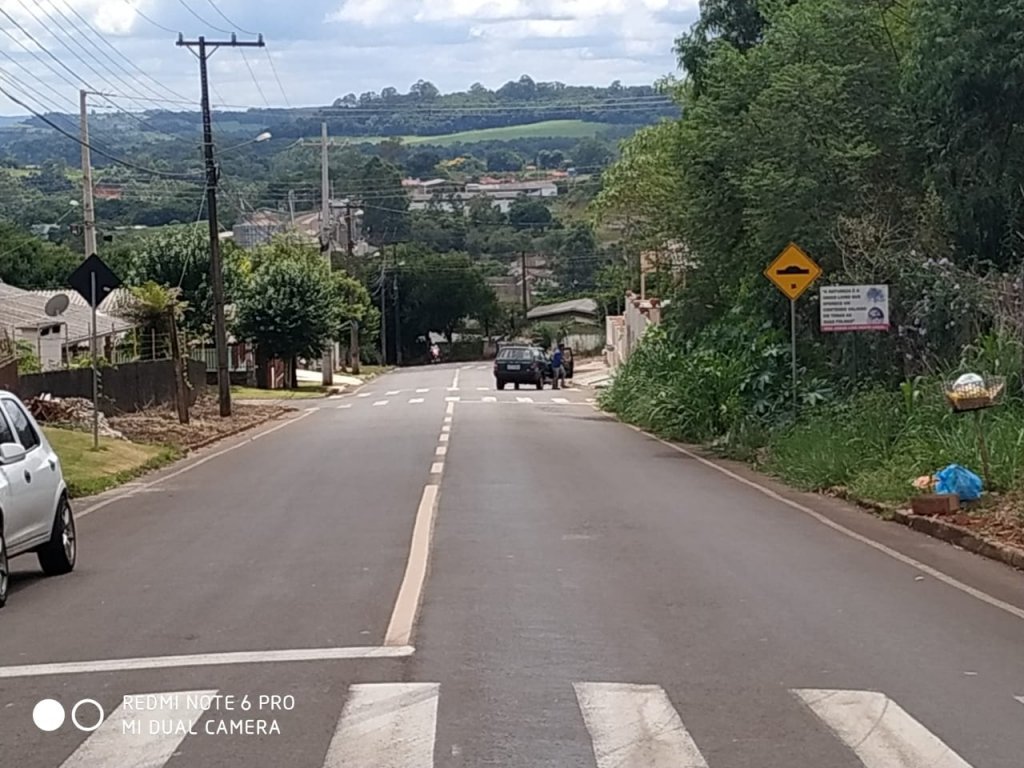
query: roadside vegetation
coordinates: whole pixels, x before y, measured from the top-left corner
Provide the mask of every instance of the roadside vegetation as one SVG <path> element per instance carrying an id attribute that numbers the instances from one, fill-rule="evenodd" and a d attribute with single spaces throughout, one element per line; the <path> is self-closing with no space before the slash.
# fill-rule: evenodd
<path id="1" fill-rule="evenodd" d="M 99 451 L 93 449 L 93 438 L 90 433 L 46 427 L 45 434 L 60 458 L 65 480 L 72 498 L 94 495 L 136 478 L 147 472 L 170 463 L 181 456 L 181 452 L 173 447 L 141 444 L 118 439 L 101 438 Z"/>
<path id="2" fill-rule="evenodd" d="M 798 487 L 890 503 L 904 502 L 915 492 L 911 481 L 955 462 L 983 472 L 972 417 L 952 413 L 942 387 L 964 371 L 1007 377 L 1003 402 L 982 417 L 991 455 L 991 490 L 1010 494 L 1024 487 L 1024 392 L 1021 379 L 1024 242 L 1024 69 L 1013 34 L 1024 14 L 1024 0 L 1007 0 L 998 11 L 934 0 L 895 4 L 870 0 L 802 0 L 769 4 L 738 0 L 705 2 L 699 22 L 677 41 L 677 52 L 690 77 L 675 90 L 684 117 L 644 129 L 623 145 L 620 158 L 606 173 L 597 205 L 603 220 L 623 225 L 625 247 L 635 254 L 677 240 L 688 250 L 685 268 L 648 276 L 648 292 L 670 300 L 662 325 L 650 333 L 601 400 L 606 408 L 655 432 L 753 462 Z M 818 287 L 822 284 L 889 284 L 892 328 L 888 333 L 822 334 L 818 329 Z M 789 305 L 761 273 L 790 240 L 798 243 L 824 268 L 824 277 L 797 302 L 799 384 L 795 393 L 790 386 Z M 1024 527 L 1019 505 L 1013 516 Z"/>

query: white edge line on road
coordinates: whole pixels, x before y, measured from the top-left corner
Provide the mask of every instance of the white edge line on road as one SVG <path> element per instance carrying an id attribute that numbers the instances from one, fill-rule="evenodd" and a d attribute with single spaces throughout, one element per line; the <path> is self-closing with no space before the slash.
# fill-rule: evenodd
<path id="1" fill-rule="evenodd" d="M 924 563 L 831 520 L 826 516 L 804 505 L 786 498 L 772 490 L 752 480 L 747 479 L 716 463 L 665 439 L 661 438 L 633 425 L 625 424 L 630 428 L 732 479 L 753 489 L 774 500 L 806 514 L 819 522 L 848 537 L 864 544 L 904 564 L 917 569 L 943 583 L 975 598 L 991 606 L 1002 610 L 1019 619 L 1024 620 L 1024 609 L 1018 607 L 992 596 Z M 601 411 L 595 405 L 595 410 Z"/>
<path id="2" fill-rule="evenodd" d="M 424 488 L 416 516 L 409 556 L 405 573 L 385 636 L 384 645 L 390 647 L 407 647 L 411 637 L 421 602 L 428 567 L 434 522 L 438 505 L 439 484 L 428 484 Z"/>
<path id="3" fill-rule="evenodd" d="M 130 490 L 99 501 L 81 510 L 75 510 L 75 518 L 80 519 L 111 504 L 130 497 L 142 491 L 190 471 L 210 461 L 251 443 L 263 437 L 300 421 L 310 415 L 314 411 L 303 411 L 294 417 L 254 435 L 243 441 L 235 443 L 189 463 L 182 467 L 167 474 L 148 482 L 132 485 Z"/>
<path id="4" fill-rule="evenodd" d="M 231 652 L 189 655 L 83 661 L 0 667 L 0 679 L 76 674 L 234 665 L 273 663 L 391 658 L 407 657 L 413 654 L 415 649 L 409 645 L 395 645 L 387 646 L 345 647 L 328 648 Z"/>

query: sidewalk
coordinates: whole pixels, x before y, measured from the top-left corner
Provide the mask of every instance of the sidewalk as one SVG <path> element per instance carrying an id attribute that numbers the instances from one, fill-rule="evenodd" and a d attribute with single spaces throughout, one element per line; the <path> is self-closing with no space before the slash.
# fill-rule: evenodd
<path id="1" fill-rule="evenodd" d="M 602 359 L 597 358 L 581 361 L 577 366 L 574 372 L 573 382 L 575 385 L 596 388 L 604 388 L 611 385 L 613 374 L 607 367 Z"/>

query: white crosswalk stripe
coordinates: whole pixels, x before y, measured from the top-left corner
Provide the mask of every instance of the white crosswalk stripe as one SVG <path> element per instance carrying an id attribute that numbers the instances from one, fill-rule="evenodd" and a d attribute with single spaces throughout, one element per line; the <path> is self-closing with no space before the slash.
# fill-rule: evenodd
<path id="1" fill-rule="evenodd" d="M 353 406 L 350 402 L 345 404 L 341 404 L 335 407 L 338 409 L 341 410 L 345 409 L 349 409 Z"/>
<path id="2" fill-rule="evenodd" d="M 664 691 L 660 686 L 607 683 L 577 683 L 574 687 L 586 727 L 591 737 L 597 768 L 707 768 L 707 764 Z"/>
<path id="3" fill-rule="evenodd" d="M 434 764 L 434 750 L 440 685 L 427 683 L 353 685 L 331 741 L 323 768 L 431 768 Z"/>
<path id="4" fill-rule="evenodd" d="M 564 404 L 569 404 L 570 400 L 563 398 L 552 398 L 551 402 L 555 404 L 566 405 Z"/>
<path id="5" fill-rule="evenodd" d="M 581 717 L 591 742 L 595 763 L 586 762 L 581 768 L 707 768 L 709 764 L 665 691 L 660 685 L 598 682 L 573 682 L 577 706 L 565 711 L 565 716 Z M 329 741 L 322 768 L 433 768 L 441 686 L 437 683 L 376 683 L 351 685 Z M 164 768 L 191 735 L 209 733 L 206 728 L 228 715 L 217 712 L 216 689 L 131 695 L 93 732 L 84 734 L 82 743 L 59 768 Z M 806 727 L 819 720 L 836 736 L 836 750 L 848 749 L 865 768 L 972 768 L 962 758 L 885 694 L 870 691 L 799 689 L 791 691 L 808 709 Z M 83 724 L 92 725 L 95 713 L 87 708 L 78 715 Z M 443 461 L 437 460 L 430 469 L 434 475 L 444 472 Z M 728 765 L 728 759 L 712 763 L 717 768 Z M 1024 695 L 1013 698 L 1024 705 Z M 557 765 L 557 755 L 553 755 L 550 764 Z"/>
<path id="6" fill-rule="evenodd" d="M 412 398 L 407 401 L 411 404 L 421 404 L 425 402 L 425 398 Z"/>
<path id="7" fill-rule="evenodd" d="M 394 391 L 390 391 L 386 392 L 386 396 L 395 396 L 401 393 L 401 391 L 399 390 L 392 390 Z"/>
<path id="8" fill-rule="evenodd" d="M 358 394 L 357 397 L 362 398 L 367 398 L 371 397 L 374 393 L 370 392 L 364 392 Z"/>
<path id="9" fill-rule="evenodd" d="M 385 406 L 389 404 L 389 400 L 382 400 L 373 403 L 374 408 L 375 407 L 380 407 Z"/>
<path id="10" fill-rule="evenodd" d="M 482 397 L 482 401 L 486 403 L 495 403 L 497 402 L 497 398 L 493 396 Z"/>
<path id="11" fill-rule="evenodd" d="M 527 397 L 517 397 L 516 400 L 518 403 L 522 403 L 526 404 L 534 402 L 533 398 Z"/>
<path id="12" fill-rule="evenodd" d="M 920 723 L 884 694 L 870 691 L 800 689 L 793 691 L 857 756 L 866 768 L 972 768 L 969 764 Z"/>
<path id="13" fill-rule="evenodd" d="M 152 701 L 140 700 L 141 706 L 128 707 L 124 701 L 85 741 L 61 766 L 61 768 L 161 768 L 173 755 L 194 725 L 213 702 L 216 689 L 155 694 Z M 95 714 L 86 708 L 81 716 L 83 723 L 91 728 L 92 722 L 86 718 Z"/>
<path id="14" fill-rule="evenodd" d="M 418 394 L 423 394 L 431 392 L 429 388 L 420 388 L 416 390 L 417 395 Z"/>

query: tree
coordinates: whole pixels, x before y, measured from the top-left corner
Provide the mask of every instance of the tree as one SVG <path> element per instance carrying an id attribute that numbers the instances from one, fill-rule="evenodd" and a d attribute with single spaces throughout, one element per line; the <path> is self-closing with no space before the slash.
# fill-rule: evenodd
<path id="1" fill-rule="evenodd" d="M 377 246 L 397 242 L 408 236 L 409 228 L 409 198 L 402 186 L 402 175 L 395 166 L 374 157 L 366 162 L 351 183 L 353 195 L 362 199 L 363 225 L 368 241 Z"/>
<path id="2" fill-rule="evenodd" d="M 482 273 L 467 254 L 429 254 L 408 257 L 400 274 L 403 322 L 406 343 L 429 332 L 444 334 L 450 343 L 453 334 L 464 317 L 490 317 L 491 305 L 496 300 L 494 292 L 486 282 Z"/>
<path id="3" fill-rule="evenodd" d="M 523 158 L 517 153 L 508 149 L 500 149 L 488 153 L 486 160 L 487 170 L 491 172 L 516 172 L 522 170 L 524 163 Z"/>
<path id="4" fill-rule="evenodd" d="M 614 157 L 614 151 L 604 142 L 595 138 L 585 138 L 576 145 L 571 152 L 571 158 L 574 165 L 577 169 L 599 169 L 607 165 Z"/>
<path id="5" fill-rule="evenodd" d="M 260 250 L 251 274 L 245 282 L 237 301 L 234 331 L 236 335 L 257 345 L 257 356 L 260 363 L 276 357 L 290 362 L 289 370 L 293 370 L 296 357 L 319 357 L 326 341 L 336 333 L 342 320 L 338 299 L 342 292 L 340 284 L 333 278 L 327 266 L 315 250 L 292 241 L 279 240 Z"/>
<path id="6" fill-rule="evenodd" d="M 441 154 L 434 150 L 421 150 L 411 154 L 405 162 L 405 169 L 409 176 L 416 178 L 421 178 L 429 176 L 433 174 L 437 166 L 442 160 Z"/>
<path id="7" fill-rule="evenodd" d="M 1024 194 L 1024 63 L 1019 54 L 1019 30 L 1024 20 L 1024 0 L 1003 0 L 997 7 L 982 3 L 944 3 L 933 0 L 919 0 L 913 17 L 914 31 L 906 80 L 919 125 L 917 145 L 924 147 L 928 177 L 942 200 L 956 236 L 956 244 L 966 259 L 990 260 L 1004 268 L 1024 260 Z"/>
<path id="8" fill-rule="evenodd" d="M 134 322 L 144 359 L 158 359 L 171 352 L 171 317 L 173 313 L 175 323 L 183 320 L 186 306 L 180 299 L 181 289 L 167 287 L 152 281 L 147 281 L 141 285 L 130 287 L 131 299 L 123 310 L 127 318 Z"/>
<path id="9" fill-rule="evenodd" d="M 7 223 L 0 223 L 0 281 L 25 289 L 45 289 L 58 288 L 66 285 L 68 277 L 81 261 L 81 257 L 63 247 L 38 239 L 27 232 Z"/>
<path id="10" fill-rule="evenodd" d="M 433 83 L 421 79 L 414 84 L 410 89 L 410 94 L 421 100 L 427 101 L 436 99 L 440 94 L 439 89 Z"/>
<path id="11" fill-rule="evenodd" d="M 596 237 L 592 226 L 586 223 L 576 223 L 568 230 L 557 253 L 555 264 L 555 276 L 564 292 L 575 294 L 591 292 L 596 286 L 596 276 L 599 269 Z"/>
<path id="12" fill-rule="evenodd" d="M 542 231 L 553 223 L 553 216 L 547 205 L 540 199 L 522 195 L 511 204 L 508 216 L 509 223 L 517 229 L 523 230 Z"/>
<path id="13" fill-rule="evenodd" d="M 180 296 L 187 306 L 182 326 L 192 335 L 208 338 L 212 332 L 213 304 L 209 278 L 210 268 L 209 241 L 205 229 L 189 228 L 173 232 L 164 232 L 142 239 L 136 247 L 124 279 L 129 286 L 152 282 L 165 287 L 180 288 Z M 231 243 L 224 242 L 221 249 L 224 266 L 225 298 L 230 304 L 247 268 L 246 261 L 241 251 Z"/>
<path id="14" fill-rule="evenodd" d="M 560 150 L 541 150 L 537 156 L 537 163 L 540 168 L 547 170 L 561 169 L 565 163 L 564 153 Z"/>

